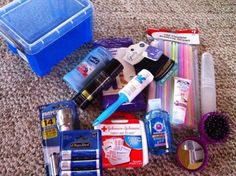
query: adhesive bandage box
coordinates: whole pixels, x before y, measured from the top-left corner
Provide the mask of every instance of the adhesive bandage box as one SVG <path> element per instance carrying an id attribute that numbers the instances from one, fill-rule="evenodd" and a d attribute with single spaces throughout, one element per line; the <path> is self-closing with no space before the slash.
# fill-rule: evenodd
<path id="1" fill-rule="evenodd" d="M 146 136 L 143 122 L 135 118 L 133 114 L 128 113 L 124 113 L 118 112 L 119 113 L 114 113 L 111 117 L 99 125 L 94 128 L 102 130 L 102 150 L 103 168 L 118 168 L 120 167 L 125 168 L 142 167 L 148 163 L 148 152 Z"/>

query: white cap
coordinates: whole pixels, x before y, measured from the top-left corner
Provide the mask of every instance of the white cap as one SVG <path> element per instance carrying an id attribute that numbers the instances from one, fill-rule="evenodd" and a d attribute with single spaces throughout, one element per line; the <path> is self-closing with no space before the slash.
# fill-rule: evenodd
<path id="1" fill-rule="evenodd" d="M 202 57 L 202 61 L 201 78 L 202 80 L 201 87 L 207 87 L 211 86 L 209 87 L 215 86 L 215 78 L 214 63 L 212 55 L 210 53 L 204 52 L 206 53 L 203 53 Z"/>
<path id="2" fill-rule="evenodd" d="M 161 109 L 161 99 L 159 98 L 155 98 L 157 99 L 149 99 L 148 102 L 147 112 L 152 111 L 150 110 Z"/>
<path id="3" fill-rule="evenodd" d="M 216 93 L 215 78 L 214 63 L 212 55 L 209 53 L 205 52 L 204 54 L 203 52 L 201 63 L 202 61 L 201 72 L 201 107 L 202 115 L 208 112 L 211 112 L 216 111 Z"/>

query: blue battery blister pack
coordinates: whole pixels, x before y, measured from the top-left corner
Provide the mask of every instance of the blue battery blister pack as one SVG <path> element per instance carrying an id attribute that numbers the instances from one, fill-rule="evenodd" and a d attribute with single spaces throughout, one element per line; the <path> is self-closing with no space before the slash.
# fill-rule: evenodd
<path id="1" fill-rule="evenodd" d="M 79 120 L 77 110 L 77 108 L 73 101 L 60 101 L 62 102 L 58 102 L 41 106 L 39 108 L 39 114 L 41 127 L 42 139 L 42 144 L 43 148 L 45 165 L 46 173 L 47 176 L 58 175 L 58 165 L 59 161 L 60 145 L 60 131 L 65 130 L 74 130 L 79 129 Z"/>
<path id="2" fill-rule="evenodd" d="M 101 131 L 99 130 L 76 130 L 72 131 L 62 131 L 60 134 L 60 163 L 59 165 L 60 175 L 72 176 L 73 175 L 84 175 L 89 176 L 87 175 L 96 176 L 101 176 L 102 174 L 102 164 L 101 135 Z"/>

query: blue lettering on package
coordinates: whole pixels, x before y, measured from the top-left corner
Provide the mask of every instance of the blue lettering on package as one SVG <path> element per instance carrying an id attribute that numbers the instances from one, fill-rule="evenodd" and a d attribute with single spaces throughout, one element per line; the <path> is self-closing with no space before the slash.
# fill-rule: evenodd
<path id="1" fill-rule="evenodd" d="M 135 78 L 140 84 L 144 83 L 142 82 L 146 80 L 146 79 L 147 78 L 141 75 L 137 75 L 137 77 Z"/>
<path id="2" fill-rule="evenodd" d="M 61 132 L 61 150 L 89 150 L 93 149 L 95 150 L 100 148 L 100 141 L 101 135 L 99 130 L 82 130 L 76 131 L 78 130 L 75 130 L 71 131 L 65 131 Z"/>
<path id="3" fill-rule="evenodd" d="M 127 145 L 128 145 L 132 148 L 134 149 L 141 150 L 142 148 L 142 140 L 141 136 L 125 136 L 124 139 Z"/>
<path id="4" fill-rule="evenodd" d="M 161 56 L 162 54 L 163 56 L 163 52 L 157 48 L 152 46 L 148 46 L 145 52 L 147 52 L 147 56 L 151 59 L 155 61 L 158 61 Z"/>
<path id="5" fill-rule="evenodd" d="M 95 57 L 91 56 L 89 59 L 89 61 L 91 61 L 93 63 L 97 65 L 99 63 L 99 59 L 98 59 Z"/>

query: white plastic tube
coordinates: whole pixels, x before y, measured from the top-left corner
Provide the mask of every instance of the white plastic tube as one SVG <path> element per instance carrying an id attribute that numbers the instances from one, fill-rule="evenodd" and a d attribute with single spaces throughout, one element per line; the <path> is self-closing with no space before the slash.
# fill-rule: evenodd
<path id="1" fill-rule="evenodd" d="M 129 81 L 127 85 L 119 91 L 119 94 L 124 94 L 128 99 L 130 103 L 145 87 L 147 87 L 153 80 L 154 76 L 148 70 L 144 69 L 142 69 L 133 79 Z"/>
<path id="2" fill-rule="evenodd" d="M 216 93 L 215 78 L 214 61 L 212 56 L 210 53 L 204 52 L 201 59 L 202 66 L 201 69 L 201 109 L 202 115 L 207 114 L 205 113 L 216 111 Z"/>

